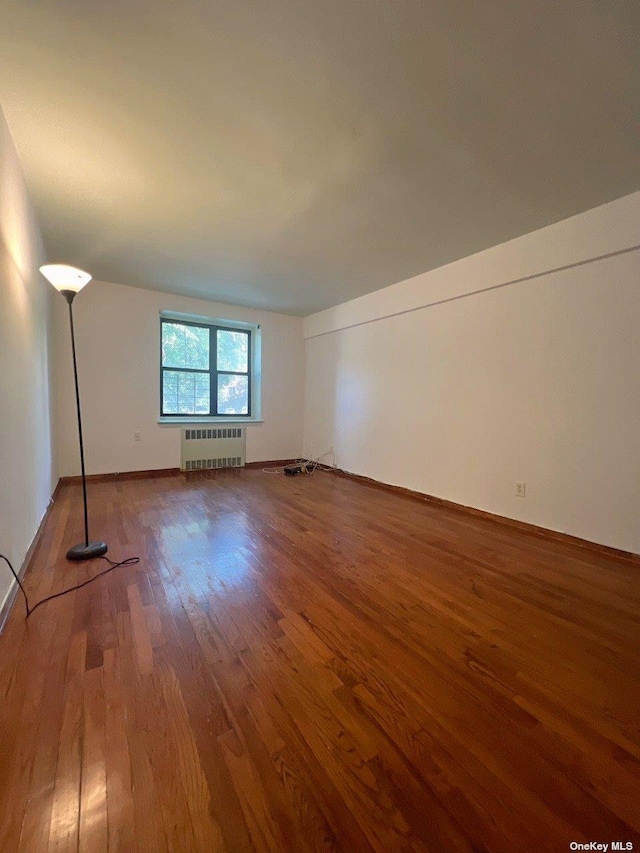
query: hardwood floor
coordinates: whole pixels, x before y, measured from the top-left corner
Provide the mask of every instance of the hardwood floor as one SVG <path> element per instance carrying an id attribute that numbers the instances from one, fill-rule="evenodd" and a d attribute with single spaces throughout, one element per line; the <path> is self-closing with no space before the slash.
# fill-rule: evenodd
<path id="1" fill-rule="evenodd" d="M 126 851 L 401 851 L 531 853 L 569 851 L 571 842 L 630 842 L 640 851 L 640 574 L 639 565 L 598 555 L 322 473 L 293 479 L 246 470 L 172 478 L 91 483 L 92 534 L 109 542 L 112 559 L 140 555 L 139 566 L 118 569 L 89 587 L 42 606 L 26 624 L 21 600 L 17 600 L 0 641 L 0 851 Z M 34 600 L 90 576 L 106 564 L 71 564 L 63 555 L 82 536 L 78 486 L 66 485 L 57 497 L 26 583 Z"/>

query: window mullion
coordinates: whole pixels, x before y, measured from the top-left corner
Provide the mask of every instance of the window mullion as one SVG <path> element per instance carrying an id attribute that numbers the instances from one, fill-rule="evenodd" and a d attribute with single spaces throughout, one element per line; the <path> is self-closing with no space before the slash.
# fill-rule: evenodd
<path id="1" fill-rule="evenodd" d="M 210 389 L 210 405 L 209 410 L 210 416 L 217 415 L 217 395 L 215 391 L 213 379 L 216 363 L 216 353 L 217 343 L 215 327 L 210 326 L 209 331 L 210 340 L 209 341 L 209 367 Z"/>
<path id="2" fill-rule="evenodd" d="M 250 418 L 252 414 L 252 350 L 253 336 L 249 333 L 247 333 L 247 395 L 248 393 L 247 402 L 247 414 Z"/>

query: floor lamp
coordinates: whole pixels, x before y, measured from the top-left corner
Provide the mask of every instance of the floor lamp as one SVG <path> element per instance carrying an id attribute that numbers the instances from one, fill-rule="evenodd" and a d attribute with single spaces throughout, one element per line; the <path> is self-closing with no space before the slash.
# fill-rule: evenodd
<path id="1" fill-rule="evenodd" d="M 89 541 L 87 494 L 82 426 L 76 355 L 72 304 L 76 295 L 91 279 L 91 275 L 74 267 L 60 264 L 49 264 L 40 267 L 40 271 L 43 275 L 64 297 L 68 304 L 75 386 L 82 482 L 84 511 L 84 542 L 74 546 L 67 552 L 67 559 L 75 561 L 87 560 L 104 555 L 108 549 L 107 544 L 101 541 Z"/>

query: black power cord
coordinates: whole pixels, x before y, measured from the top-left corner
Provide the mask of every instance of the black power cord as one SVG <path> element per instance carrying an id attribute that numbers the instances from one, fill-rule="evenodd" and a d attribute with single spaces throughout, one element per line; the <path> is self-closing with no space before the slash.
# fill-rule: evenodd
<path id="1" fill-rule="evenodd" d="M 108 568 L 100 572 L 93 577 L 83 582 L 57 593 L 51 595 L 44 598 L 31 607 L 25 590 L 9 559 L 4 555 L 0 553 L 0 558 L 6 562 L 18 585 L 24 597 L 26 610 L 26 618 L 28 619 L 33 612 L 43 604 L 73 591 L 80 589 L 117 568 L 123 566 L 129 566 L 134 565 L 140 562 L 140 557 L 131 557 L 119 562 L 115 562 L 104 556 L 99 559 L 103 559 L 110 564 Z"/>

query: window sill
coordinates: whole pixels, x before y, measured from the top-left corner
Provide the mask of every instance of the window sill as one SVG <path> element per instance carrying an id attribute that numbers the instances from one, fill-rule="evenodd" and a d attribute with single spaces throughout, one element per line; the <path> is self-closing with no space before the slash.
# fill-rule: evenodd
<path id="1" fill-rule="evenodd" d="M 186 416 L 187 417 L 159 417 L 158 424 L 163 426 L 172 425 L 181 425 L 179 426 L 189 425 L 197 428 L 200 424 L 224 424 L 237 426 L 244 424 L 255 424 L 264 423 L 263 419 L 258 418 L 210 417 L 195 418 Z"/>

